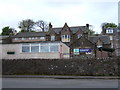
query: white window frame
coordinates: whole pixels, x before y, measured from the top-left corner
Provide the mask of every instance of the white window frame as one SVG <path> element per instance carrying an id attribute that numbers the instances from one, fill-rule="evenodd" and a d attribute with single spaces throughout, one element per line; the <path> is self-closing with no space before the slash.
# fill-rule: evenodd
<path id="1" fill-rule="evenodd" d="M 14 38 L 14 40 L 18 40 L 18 38 Z"/>
<path id="2" fill-rule="evenodd" d="M 110 40 L 113 40 L 113 36 L 110 36 Z"/>
<path id="3" fill-rule="evenodd" d="M 55 35 L 51 35 L 51 41 L 55 41 Z"/>
<path id="4" fill-rule="evenodd" d="M 24 36 L 23 38 L 22 36 L 21 40 L 25 40 Z"/>
<path id="5" fill-rule="evenodd" d="M 30 40 L 33 38 L 29 37 L 29 41 Z"/>
<path id="6" fill-rule="evenodd" d="M 44 37 L 40 37 L 41 40 L 44 40 L 46 38 Z"/>
<path id="7" fill-rule="evenodd" d="M 112 33 L 113 33 L 113 29 L 106 29 L 106 33 L 109 33 L 107 34 Z"/>
<path id="8" fill-rule="evenodd" d="M 41 46 L 49 46 L 48 47 L 48 52 L 50 52 L 50 53 L 53 52 L 59 52 L 60 50 L 60 43 L 45 43 L 45 45 L 44 44 L 36 43 L 36 45 L 32 43 L 28 43 L 30 44 L 22 44 L 21 47 L 21 52 L 24 53 L 43 53 L 41 50 Z M 58 51 L 51 51 L 50 48 L 53 44 L 54 47 L 54 45 L 58 45 Z M 31 50 L 32 46 L 39 46 L 39 48 L 38 52 L 32 52 Z M 22 47 L 24 47 L 25 46 L 29 47 L 29 52 L 22 52 Z M 47 52 L 43 52 L 46 53 L 47 53 Z"/>
<path id="9" fill-rule="evenodd" d="M 30 47 L 31 51 L 30 49 L 31 53 L 38 53 L 36 52 L 32 52 L 32 47 L 37 46 L 38 46 L 38 50 L 39 48 L 40 50 L 39 43 L 34 43 L 36 44 L 30 44 Z M 38 52 L 40 51 L 39 49 Z"/>
<path id="10" fill-rule="evenodd" d="M 34 40 L 36 38 L 32 37 L 31 39 Z"/>
<path id="11" fill-rule="evenodd" d="M 72 36 L 68 35 L 62 35 L 62 42 L 70 42 L 70 37 Z"/>

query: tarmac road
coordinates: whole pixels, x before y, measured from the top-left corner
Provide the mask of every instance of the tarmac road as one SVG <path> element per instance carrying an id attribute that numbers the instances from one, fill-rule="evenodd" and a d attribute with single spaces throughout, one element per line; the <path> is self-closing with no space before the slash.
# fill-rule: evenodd
<path id="1" fill-rule="evenodd" d="M 2 88 L 118 88 L 118 80 L 116 79 L 62 79 L 46 78 L 2 78 Z"/>

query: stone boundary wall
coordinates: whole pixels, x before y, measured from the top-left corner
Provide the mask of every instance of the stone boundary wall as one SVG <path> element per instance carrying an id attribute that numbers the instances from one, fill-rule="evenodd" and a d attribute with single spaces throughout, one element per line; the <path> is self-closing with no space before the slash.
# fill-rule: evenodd
<path id="1" fill-rule="evenodd" d="M 5 75 L 70 75 L 87 76 L 118 76 L 119 74 L 119 70 L 118 68 L 120 63 L 120 59 L 118 58 L 114 58 L 110 59 L 78 59 L 18 59 L 6 60 L 2 60 L 2 74 Z"/>

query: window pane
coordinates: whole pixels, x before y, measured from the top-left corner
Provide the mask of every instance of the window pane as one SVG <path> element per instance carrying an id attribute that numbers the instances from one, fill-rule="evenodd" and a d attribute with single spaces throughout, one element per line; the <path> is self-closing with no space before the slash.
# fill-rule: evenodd
<path id="1" fill-rule="evenodd" d="M 41 43 L 42 46 L 47 45 L 48 47 L 48 43 Z"/>
<path id="2" fill-rule="evenodd" d="M 39 44 L 38 43 L 35 43 L 31 44 L 31 46 L 39 46 Z"/>
<path id="3" fill-rule="evenodd" d="M 50 43 L 50 45 L 58 45 L 58 43 Z"/>
<path id="4" fill-rule="evenodd" d="M 45 45 L 41 46 L 41 50 L 40 48 L 41 52 L 49 52 L 49 46 L 47 45 L 43 46 Z"/>
<path id="5" fill-rule="evenodd" d="M 22 52 L 30 52 L 30 47 L 28 46 L 23 46 L 22 48 Z"/>
<path id="6" fill-rule="evenodd" d="M 55 40 L 55 36 L 51 36 L 51 41 L 54 41 Z"/>
<path id="7" fill-rule="evenodd" d="M 44 37 L 40 37 L 40 39 L 44 40 L 46 38 Z"/>
<path id="8" fill-rule="evenodd" d="M 31 52 L 39 52 L 39 46 L 31 46 Z"/>
<path id="9" fill-rule="evenodd" d="M 50 48 L 50 52 L 58 52 L 59 50 L 59 46 L 57 45 L 51 45 Z"/>
<path id="10" fill-rule="evenodd" d="M 67 38 L 67 35 L 65 35 L 65 38 Z"/>

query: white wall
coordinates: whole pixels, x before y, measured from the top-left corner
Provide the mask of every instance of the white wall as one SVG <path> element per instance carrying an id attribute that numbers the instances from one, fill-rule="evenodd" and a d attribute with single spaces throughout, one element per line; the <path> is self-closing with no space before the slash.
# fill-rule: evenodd
<path id="1" fill-rule="evenodd" d="M 61 58 L 69 58 L 70 56 L 70 49 L 66 44 L 62 43 L 60 44 L 62 48 L 61 50 L 61 54 L 62 54 Z"/>
<path id="2" fill-rule="evenodd" d="M 0 44 L 0 50 L 2 50 L 0 53 L 1 54 L 0 58 L 5 59 L 29 59 L 36 58 L 40 59 L 38 58 L 43 59 L 57 59 L 61 57 L 60 52 L 42 52 L 32 53 L 28 53 L 24 52 L 23 54 L 22 49 L 22 44 Z M 68 53 L 69 53 L 69 47 L 62 43 L 59 45 L 62 45 L 62 51 L 63 49 L 62 54 Z M 63 58 L 69 58 L 69 55 L 67 54 L 68 55 L 63 55 Z M 15 54 L 7 54 L 7 52 L 15 52 Z"/>

